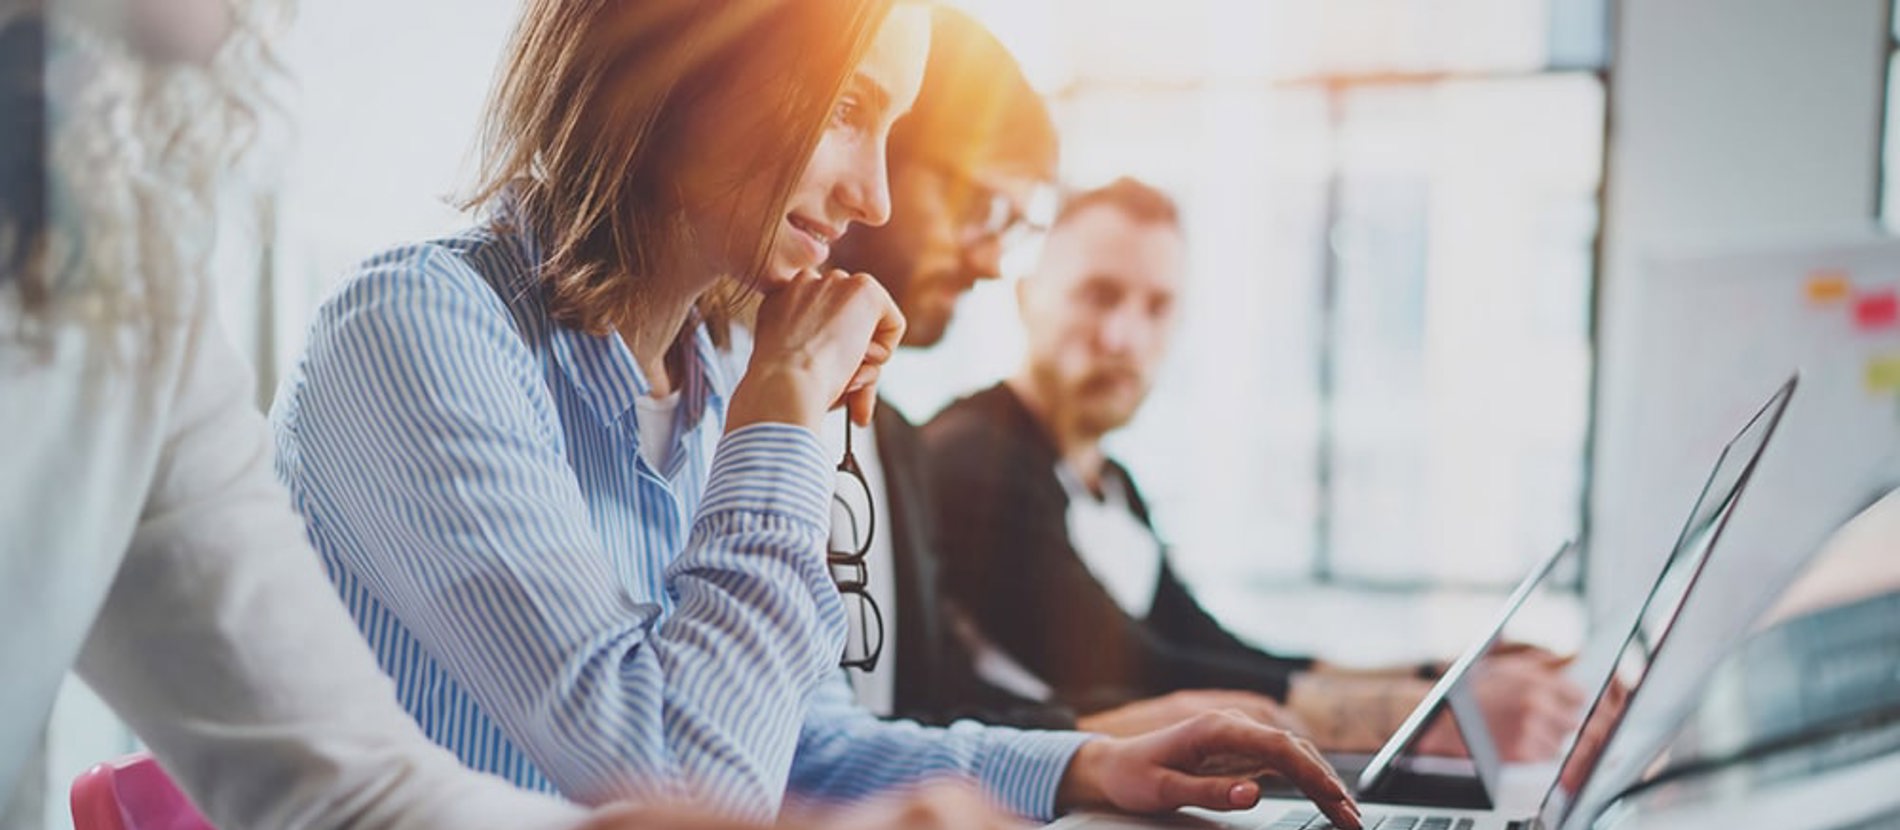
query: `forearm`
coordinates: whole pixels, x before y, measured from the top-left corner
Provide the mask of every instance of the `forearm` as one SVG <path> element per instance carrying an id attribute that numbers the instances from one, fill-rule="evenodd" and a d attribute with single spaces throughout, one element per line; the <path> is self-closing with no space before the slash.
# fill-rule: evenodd
<path id="1" fill-rule="evenodd" d="M 352 443 L 325 437 L 345 463 L 306 468 L 309 501 L 331 563 L 376 600 L 371 628 L 396 626 L 425 658 L 450 695 L 426 697 L 421 713 L 440 726 L 437 738 L 470 753 L 471 728 L 494 729 L 506 754 L 525 761 L 568 798 L 591 805 L 624 798 L 689 797 L 732 814 L 763 821 L 777 812 L 809 692 L 842 652 L 846 624 L 822 557 L 830 479 L 823 451 L 810 431 L 784 425 L 762 425 L 727 436 L 714 456 L 698 513 L 677 556 L 657 530 L 636 526 L 641 549 L 609 551 L 587 517 L 587 505 L 559 451 L 520 442 L 475 441 L 495 430 L 435 431 L 427 459 L 442 459 L 433 488 L 403 491 L 389 485 L 415 473 L 389 468 L 375 434 Z M 484 468 L 446 462 L 480 457 Z M 334 469 L 350 470 L 351 478 L 324 479 Z M 337 497 L 362 489 L 370 496 Z"/>
<path id="2" fill-rule="evenodd" d="M 705 497 L 684 551 L 663 573 L 676 607 L 657 626 L 642 617 L 654 602 L 589 584 L 575 572 L 559 572 L 553 580 L 519 584 L 518 613 L 599 605 L 599 614 L 549 614 L 543 623 L 511 631 L 496 623 L 468 618 L 446 627 L 474 640 L 456 644 L 458 653 L 479 655 L 456 671 L 473 694 L 563 793 L 584 803 L 682 793 L 735 815 L 764 820 L 777 812 L 812 689 L 835 668 L 845 637 L 844 615 L 822 560 L 824 503 L 829 493 L 822 452 L 809 432 L 785 425 L 765 425 L 728 435 L 713 461 Z M 509 663 L 509 650 L 495 644 L 514 641 L 556 658 L 540 669 Z M 503 637 L 482 638 L 483 628 L 496 628 Z M 506 579 L 510 572 L 488 572 L 488 579 Z"/>
<path id="3" fill-rule="evenodd" d="M 579 823 L 582 813 L 575 807 L 463 768 L 452 755 L 431 744 L 399 707 L 392 690 L 307 551 L 220 548 L 218 540 L 249 539 L 260 515 L 288 514 L 283 507 L 233 501 L 224 521 L 177 529 L 165 539 L 135 546 L 87 642 L 77 668 L 150 747 L 218 827 L 324 826 L 450 828 L 567 828 Z M 301 532 L 293 520 L 274 522 L 284 539 Z"/>
<path id="4" fill-rule="evenodd" d="M 928 728 L 909 721 L 880 721 L 852 702 L 849 689 L 840 677 L 821 686 L 814 699 L 793 771 L 792 789 L 799 794 L 827 800 L 858 799 L 934 777 L 953 776 L 974 779 L 996 802 L 1024 816 L 1047 821 L 1055 815 L 1058 788 L 1076 750 L 1091 738 L 1074 732 L 1023 731 L 962 721 L 947 728 Z"/>
<path id="5" fill-rule="evenodd" d="M 1326 675 L 1330 677 L 1369 680 L 1396 681 L 1427 679 L 1428 674 L 1433 677 L 1442 670 L 1442 663 L 1423 663 L 1418 665 L 1361 667 L 1344 665 L 1315 659 L 1306 670 L 1311 672 Z M 1427 674 L 1426 668 L 1433 670 Z"/>
<path id="6" fill-rule="evenodd" d="M 1379 749 L 1429 691 L 1429 684 L 1416 679 L 1337 675 L 1323 672 L 1307 672 L 1296 675 L 1291 681 L 1286 706 L 1309 727 L 1311 740 L 1324 749 L 1341 752 L 1370 752 Z"/>

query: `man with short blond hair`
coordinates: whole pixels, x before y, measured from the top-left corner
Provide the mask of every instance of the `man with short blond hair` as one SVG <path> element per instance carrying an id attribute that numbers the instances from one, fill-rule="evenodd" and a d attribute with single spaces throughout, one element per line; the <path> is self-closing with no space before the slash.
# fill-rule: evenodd
<path id="1" fill-rule="evenodd" d="M 1347 671 L 1313 661 L 1270 654 L 1237 638 L 1204 610 L 1172 569 L 1132 476 L 1102 447 L 1104 437 L 1130 422 L 1150 392 L 1177 323 L 1179 299 L 1187 278 L 1187 243 L 1180 211 L 1167 193 L 1127 178 L 1070 197 L 1052 225 L 1037 268 L 1016 287 L 1028 345 L 1023 366 L 1005 382 L 952 404 L 924 429 L 926 466 L 932 472 L 945 551 L 945 589 L 985 634 L 1050 686 L 1058 698 L 1088 711 L 1129 701 L 1204 690 L 1237 690 L 1280 699 L 1320 746 L 1339 751 L 1370 751 L 1380 746 L 1430 688 L 1422 669 Z M 1575 722 L 1583 694 L 1554 670 L 1548 653 L 1528 651 L 1490 659 L 1481 681 L 1502 751 L 1514 760 L 1554 757 Z M 1450 721 L 1442 720 L 1424 739 L 1432 751 L 1456 751 L 1458 743 Z"/>

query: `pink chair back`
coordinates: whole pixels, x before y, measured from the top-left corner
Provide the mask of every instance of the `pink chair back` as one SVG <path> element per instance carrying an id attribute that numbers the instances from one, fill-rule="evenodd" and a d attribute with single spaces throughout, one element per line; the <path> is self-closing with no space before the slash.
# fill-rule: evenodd
<path id="1" fill-rule="evenodd" d="M 183 793 L 176 787 L 157 761 L 148 754 L 140 753 L 93 766 L 75 779 L 69 792 L 75 830 L 214 830 Z"/>

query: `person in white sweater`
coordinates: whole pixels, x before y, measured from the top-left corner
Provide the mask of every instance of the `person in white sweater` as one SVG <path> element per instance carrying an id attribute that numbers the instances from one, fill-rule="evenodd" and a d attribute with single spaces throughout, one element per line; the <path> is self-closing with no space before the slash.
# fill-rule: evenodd
<path id="1" fill-rule="evenodd" d="M 202 267 L 213 190 L 258 102 L 250 94 L 265 52 L 250 4 L 215 0 L 0 0 L 0 437 L 0 728 L 0 827 L 25 827 L 33 805 L 6 803 L 33 760 L 61 677 L 74 669 L 134 730 L 211 821 L 227 828 L 320 827 L 539 828 L 730 827 L 730 823 L 678 805 L 616 805 L 592 812 L 469 770 L 427 740 L 404 711 L 326 580 L 271 466 L 271 440 L 247 369 L 220 330 Z M 965 788 L 940 788 L 811 820 L 824 826 L 993 826 L 1002 820 Z"/>

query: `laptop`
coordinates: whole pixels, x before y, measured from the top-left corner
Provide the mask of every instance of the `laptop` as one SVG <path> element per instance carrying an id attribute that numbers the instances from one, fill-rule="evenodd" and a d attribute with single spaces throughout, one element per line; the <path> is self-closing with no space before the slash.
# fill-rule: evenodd
<path id="1" fill-rule="evenodd" d="M 1571 546 L 1549 556 L 1514 592 L 1497 624 L 1462 655 L 1361 775 L 1357 786 L 1367 830 L 1569 830 L 1587 825 L 1593 816 L 1577 809 L 1577 794 L 1586 787 L 1621 789 L 1612 782 L 1592 782 L 1604 747 L 1610 743 L 1654 662 L 1666 658 L 1667 637 L 1796 390 L 1797 378 L 1790 377 L 1724 448 L 1672 550 L 1633 617 L 1624 625 L 1604 626 L 1585 649 L 1586 653 L 1614 646 L 1616 655 L 1577 733 L 1571 736 L 1556 773 L 1535 811 L 1479 807 L 1410 806 L 1418 795 L 1429 796 L 1433 786 L 1401 783 L 1407 775 L 1431 774 L 1430 765 L 1447 759 L 1413 758 L 1408 752 L 1424 726 L 1448 707 L 1471 754 L 1468 775 L 1451 775 L 1465 782 L 1451 788 L 1475 788 L 1487 805 L 1494 802 L 1500 767 L 1472 689 L 1472 669 L 1537 584 L 1546 579 Z M 1160 820 L 1116 815 L 1077 813 L 1048 826 L 1053 830 L 1124 830 L 1185 827 L 1260 830 L 1331 830 L 1333 825 L 1303 800 L 1272 798 L 1243 813 L 1219 813 L 1191 810 Z"/>
<path id="2" fill-rule="evenodd" d="M 1521 608 L 1576 551 L 1575 542 L 1566 542 L 1542 560 L 1519 582 L 1484 633 L 1440 675 L 1439 679 L 1376 754 L 1326 752 L 1324 758 L 1357 797 L 1376 792 L 1388 800 L 1476 808 L 1490 808 L 1486 787 L 1495 788 L 1498 765 L 1490 754 L 1471 759 L 1428 758 L 1415 763 L 1405 754 L 1433 723 L 1442 703 L 1449 701 L 1456 713 L 1453 720 L 1476 717 L 1475 703 L 1465 693 L 1470 686 L 1461 680 L 1500 639 Z M 1262 797 L 1300 797 L 1300 791 L 1290 780 L 1276 776 L 1260 780 Z M 1492 745 L 1488 738 L 1479 738 L 1479 753 Z"/>

